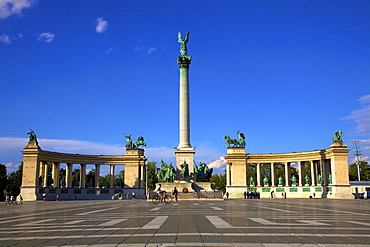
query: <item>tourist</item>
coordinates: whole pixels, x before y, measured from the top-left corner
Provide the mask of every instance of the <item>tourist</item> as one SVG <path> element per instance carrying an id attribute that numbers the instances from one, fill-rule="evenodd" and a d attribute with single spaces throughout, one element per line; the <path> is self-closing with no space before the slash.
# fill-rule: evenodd
<path id="1" fill-rule="evenodd" d="M 229 192 L 226 192 L 226 198 L 229 198 Z"/>
<path id="2" fill-rule="evenodd" d="M 177 191 L 176 187 L 174 187 L 173 194 L 175 198 L 176 203 L 178 200 L 178 189 Z"/>
<path id="3" fill-rule="evenodd" d="M 46 201 L 46 193 L 43 193 L 42 197 L 43 195 L 43 201 Z"/>
<path id="4" fill-rule="evenodd" d="M 244 199 L 246 199 L 248 194 L 245 190 L 244 193 Z"/>
<path id="5" fill-rule="evenodd" d="M 134 191 L 132 191 L 132 200 L 134 200 L 136 195 Z"/>
<path id="6" fill-rule="evenodd" d="M 19 205 L 23 204 L 23 198 L 21 194 L 19 196 Z"/>
<path id="7" fill-rule="evenodd" d="M 12 203 L 14 207 L 15 204 L 16 206 L 16 200 L 14 196 L 12 195 L 10 198 L 11 205 Z"/>
<path id="8" fill-rule="evenodd" d="M 11 195 L 7 194 L 5 200 L 5 205 L 4 206 L 8 205 L 9 204 L 10 206 L 10 196 Z"/>

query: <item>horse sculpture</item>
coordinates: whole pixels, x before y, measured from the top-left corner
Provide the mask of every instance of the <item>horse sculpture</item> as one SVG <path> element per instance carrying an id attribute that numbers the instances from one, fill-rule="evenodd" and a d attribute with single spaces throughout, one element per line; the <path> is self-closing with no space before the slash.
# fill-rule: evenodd
<path id="1" fill-rule="evenodd" d="M 224 136 L 224 140 L 226 140 L 226 143 L 225 143 L 229 148 L 231 144 L 232 146 L 233 144 L 233 147 L 239 146 L 237 145 L 239 144 L 237 139 L 232 139 L 228 136 L 226 136 L 228 135 Z"/>
<path id="2" fill-rule="evenodd" d="M 140 147 L 141 146 L 146 147 L 146 143 L 144 141 L 144 137 L 140 136 L 138 138 L 136 142 L 133 142 L 131 138 L 131 134 L 126 136 L 124 133 L 123 133 L 125 137 L 127 142 L 125 146 L 127 150 L 128 149 L 135 149 Z"/>
<path id="3" fill-rule="evenodd" d="M 239 139 L 231 139 L 228 135 L 224 136 L 224 140 L 226 140 L 225 146 L 226 144 L 228 148 L 229 147 L 232 145 L 232 147 L 245 147 L 246 143 L 244 134 L 239 131 L 237 133 L 237 138 Z"/>

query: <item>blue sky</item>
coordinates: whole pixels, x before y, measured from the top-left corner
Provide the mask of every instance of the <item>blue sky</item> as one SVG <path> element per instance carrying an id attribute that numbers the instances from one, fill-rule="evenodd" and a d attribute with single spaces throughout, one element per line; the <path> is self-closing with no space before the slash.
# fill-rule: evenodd
<path id="1" fill-rule="evenodd" d="M 180 45 L 177 41 L 177 31 L 190 31 L 189 55 L 193 57 L 190 69 L 191 143 L 197 150 L 195 161 L 208 163 L 219 172 L 224 171 L 222 158 L 226 152 L 223 136 L 228 135 L 235 139 L 237 130 L 245 133 L 248 153 L 278 153 L 306 151 L 329 148 L 334 131 L 344 131 L 344 141 L 352 150 L 352 140 L 359 140 L 363 153 L 362 160 L 370 161 L 370 1 L 178 1 L 92 1 L 0 0 L 0 163 L 7 165 L 8 171 L 13 171 L 22 159 L 21 151 L 27 143 L 27 133 L 31 127 L 38 136 L 40 146 L 45 150 L 74 153 L 99 154 L 125 154 L 123 133 L 132 134 L 133 139 L 143 135 L 147 144 L 146 155 L 152 161 L 175 162 L 173 150 L 179 143 L 178 112 L 179 70 L 176 62 Z"/>

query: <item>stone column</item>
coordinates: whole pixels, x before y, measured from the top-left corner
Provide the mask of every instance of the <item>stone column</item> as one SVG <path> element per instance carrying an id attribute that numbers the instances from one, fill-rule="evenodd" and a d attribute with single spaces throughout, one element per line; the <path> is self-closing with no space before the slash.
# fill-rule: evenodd
<path id="1" fill-rule="evenodd" d="M 231 181 L 229 180 L 231 180 L 230 173 L 230 165 L 232 164 L 227 163 L 226 166 L 226 186 L 230 186 L 231 185 Z"/>
<path id="2" fill-rule="evenodd" d="M 285 186 L 290 186 L 291 184 L 290 175 L 291 177 L 290 168 L 290 162 L 286 162 L 284 163 L 285 167 Z"/>
<path id="3" fill-rule="evenodd" d="M 303 162 L 301 161 L 296 162 L 298 163 L 298 169 L 299 173 L 298 182 L 299 186 L 303 186 L 303 182 L 302 182 L 304 177 L 303 174 L 304 171 L 302 170 L 304 170 L 302 164 Z"/>
<path id="4" fill-rule="evenodd" d="M 310 162 L 311 174 L 311 185 L 314 186 L 316 185 L 316 178 L 315 165 L 316 167 L 315 161 L 311 160 Z"/>
<path id="5" fill-rule="evenodd" d="M 257 186 L 261 186 L 261 163 L 257 163 L 256 167 L 257 177 Z"/>
<path id="6" fill-rule="evenodd" d="M 95 186 L 93 187 L 98 188 L 99 188 L 99 184 L 100 172 L 100 164 L 95 164 Z"/>
<path id="7" fill-rule="evenodd" d="M 53 182 L 52 186 L 55 188 L 58 188 L 59 186 L 59 180 L 60 164 L 57 162 L 53 162 L 52 165 L 52 176 Z"/>
<path id="8" fill-rule="evenodd" d="M 80 164 L 80 188 L 85 188 L 86 186 L 86 164 Z"/>
<path id="9" fill-rule="evenodd" d="M 194 173 L 194 159 L 195 149 L 191 146 L 190 139 L 190 108 L 189 85 L 189 69 L 191 61 L 191 57 L 186 55 L 178 56 L 178 62 L 180 71 L 180 75 L 179 110 L 179 135 L 180 139 L 178 147 L 175 149 L 176 159 L 176 166 L 178 170 L 181 170 L 181 166 L 185 161 L 188 165 L 189 171 L 190 174 Z"/>
<path id="10" fill-rule="evenodd" d="M 66 163 L 66 187 L 68 188 L 72 188 L 72 170 L 73 164 L 69 163 Z"/>
<path id="11" fill-rule="evenodd" d="M 114 188 L 114 183 L 115 169 L 115 165 L 110 165 L 110 188 Z"/>
<path id="12" fill-rule="evenodd" d="M 270 171 L 271 169 L 270 173 L 271 171 L 271 185 L 272 187 L 276 186 L 276 178 L 275 163 L 273 162 L 271 162 L 271 166 Z"/>
<path id="13" fill-rule="evenodd" d="M 46 187 L 44 188 L 48 187 L 48 167 L 47 162 L 43 163 L 45 164 L 44 168 L 44 172 L 45 176 L 43 180 L 43 187 Z"/>

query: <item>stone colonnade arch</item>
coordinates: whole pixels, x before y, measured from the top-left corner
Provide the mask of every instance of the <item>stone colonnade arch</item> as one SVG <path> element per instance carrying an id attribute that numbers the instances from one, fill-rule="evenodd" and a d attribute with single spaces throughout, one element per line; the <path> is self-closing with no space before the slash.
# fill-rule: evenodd
<path id="1" fill-rule="evenodd" d="M 48 192 L 50 197 L 62 199 L 72 199 L 77 197 L 85 199 L 110 199 L 118 191 L 123 194 L 135 192 L 140 197 L 144 197 L 146 192 L 145 187 L 146 172 L 145 167 L 146 158 L 144 155 L 144 149 L 126 149 L 126 155 L 117 156 L 72 154 L 46 151 L 41 149 L 37 142 L 29 142 L 22 152 L 24 157 L 23 164 L 23 170 L 21 192 L 24 200 L 38 200 L 42 198 L 42 194 Z M 106 189 L 99 189 L 99 180 L 100 170 L 102 165 L 109 165 L 111 177 Z M 124 184 L 119 188 L 114 184 L 115 166 L 124 164 L 125 170 Z M 86 165 L 95 165 L 95 181 L 93 185 L 86 186 Z M 72 168 L 74 164 L 80 165 L 80 176 L 78 186 L 73 185 L 72 176 Z M 66 174 L 64 184 L 60 184 L 61 181 L 59 176 L 60 166 L 61 163 L 66 164 Z M 52 183 L 48 183 L 47 179 L 47 163 L 52 163 Z"/>
<path id="2" fill-rule="evenodd" d="M 261 197 L 270 197 L 271 192 L 280 193 L 287 193 L 290 198 L 307 198 L 311 195 L 324 198 L 352 198 L 350 187 L 348 172 L 348 150 L 346 145 L 341 141 L 336 141 L 327 149 L 304 152 L 300 152 L 273 154 L 253 154 L 245 153 L 245 147 L 231 147 L 227 149 L 227 153 L 225 157 L 226 163 L 226 187 L 231 198 L 242 198 L 245 191 L 255 191 L 260 193 Z M 256 168 L 256 176 L 257 180 L 255 184 L 250 184 L 249 178 L 247 178 L 247 164 L 255 164 Z M 270 164 L 270 179 L 268 185 L 263 182 L 264 174 L 261 174 L 261 164 Z M 284 164 L 284 169 L 285 181 L 279 184 L 276 175 L 276 164 Z M 290 170 L 291 163 L 298 163 L 298 176 L 296 184 L 292 184 Z M 309 184 L 305 182 L 304 165 L 308 161 L 310 165 L 310 171 Z"/>

